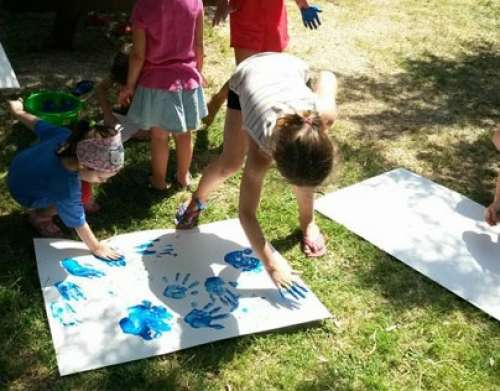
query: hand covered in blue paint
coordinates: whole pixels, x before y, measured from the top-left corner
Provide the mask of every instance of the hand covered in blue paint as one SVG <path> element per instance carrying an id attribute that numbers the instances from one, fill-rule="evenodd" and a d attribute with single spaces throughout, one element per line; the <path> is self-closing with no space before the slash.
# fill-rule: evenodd
<path id="1" fill-rule="evenodd" d="M 317 29 L 321 24 L 321 22 L 318 14 L 322 12 L 320 8 L 316 6 L 311 6 L 307 7 L 301 8 L 302 20 L 304 24 L 304 26 L 310 29 Z"/>
<path id="2" fill-rule="evenodd" d="M 117 261 L 122 260 L 124 259 L 123 255 L 120 254 L 110 247 L 101 241 L 98 245 L 92 252 L 94 256 L 102 260 L 109 261 Z"/>
<path id="3" fill-rule="evenodd" d="M 282 266 L 276 262 L 274 262 L 270 265 L 266 265 L 266 269 L 269 275 L 277 287 L 281 289 L 282 288 L 286 290 L 290 288 L 294 283 L 298 282 L 297 276 L 299 273 L 291 269 Z"/>
<path id="4" fill-rule="evenodd" d="M 200 310 L 195 308 L 189 313 L 184 317 L 184 321 L 192 327 L 195 328 L 202 328 L 206 327 L 216 329 L 222 329 L 225 327 L 221 324 L 212 323 L 216 320 L 225 319 L 230 315 L 226 313 L 220 314 L 217 313 L 222 309 L 219 307 L 213 308 L 214 304 L 213 303 L 209 303 Z"/>

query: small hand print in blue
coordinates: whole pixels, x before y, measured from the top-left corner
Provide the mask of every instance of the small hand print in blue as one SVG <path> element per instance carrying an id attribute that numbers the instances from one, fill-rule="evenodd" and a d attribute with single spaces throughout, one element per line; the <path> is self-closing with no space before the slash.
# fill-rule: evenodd
<path id="1" fill-rule="evenodd" d="M 87 300 L 83 292 L 79 286 L 71 282 L 67 281 L 59 281 L 54 285 L 64 300 L 70 301 L 74 301 Z"/>
<path id="2" fill-rule="evenodd" d="M 184 276 L 181 282 L 181 274 L 176 272 L 175 280 L 170 283 L 166 287 L 163 293 L 164 296 L 169 298 L 176 299 L 184 299 L 188 295 L 197 295 L 199 292 L 195 288 L 200 284 L 199 281 L 196 281 L 189 283 L 189 281 L 191 274 L 189 273 Z M 168 283 L 168 278 L 164 277 L 163 280 Z"/>
<path id="3" fill-rule="evenodd" d="M 207 291 L 212 302 L 215 302 L 217 297 L 224 305 L 230 306 L 230 312 L 234 311 L 238 307 L 239 303 L 239 295 L 233 292 L 231 288 L 237 287 L 237 282 L 225 282 L 222 278 L 218 277 L 210 277 L 206 279 L 205 284 L 206 291 Z"/>
<path id="4" fill-rule="evenodd" d="M 119 324 L 123 332 L 139 336 L 146 340 L 151 340 L 160 337 L 163 333 L 171 330 L 171 325 L 166 321 L 170 321 L 173 317 L 171 313 L 164 307 L 158 306 L 152 306 L 150 301 L 145 300 L 140 304 L 129 308 L 129 316 L 121 319 Z"/>
<path id="5" fill-rule="evenodd" d="M 124 256 L 122 255 L 117 259 L 112 260 L 110 259 L 99 257 L 95 255 L 94 256 L 94 257 L 105 263 L 107 266 L 114 267 L 122 267 L 126 266 L 126 260 Z"/>
<path id="6" fill-rule="evenodd" d="M 209 303 L 200 310 L 195 308 L 189 313 L 184 317 L 184 321 L 193 328 L 205 328 L 222 329 L 225 327 L 221 324 L 213 323 L 214 321 L 227 318 L 229 315 L 228 313 L 218 314 L 222 307 L 213 308 L 215 304 Z"/>
<path id="7" fill-rule="evenodd" d="M 152 240 L 147 242 L 146 242 L 139 245 L 135 246 L 135 250 L 137 254 L 146 255 L 152 255 L 156 254 L 156 250 L 153 250 L 154 245 L 157 240 Z"/>
<path id="8" fill-rule="evenodd" d="M 167 255 L 171 256 L 176 257 L 178 256 L 177 252 L 176 252 L 173 244 L 167 244 L 159 253 L 159 255 Z"/>
<path id="9" fill-rule="evenodd" d="M 317 29 L 321 24 L 321 22 L 319 17 L 319 13 L 322 13 L 321 9 L 317 6 L 311 6 L 307 7 L 301 8 L 301 13 L 303 22 L 305 27 L 307 27 L 310 29 Z"/>
<path id="10" fill-rule="evenodd" d="M 297 300 L 302 299 L 306 297 L 305 293 L 309 292 L 305 287 L 301 285 L 294 281 L 290 287 L 285 289 L 281 288 L 279 290 L 281 296 L 286 299 L 285 293 L 287 293 Z"/>
<path id="11" fill-rule="evenodd" d="M 70 304 L 63 302 L 51 302 L 50 307 L 51 313 L 54 319 L 55 319 L 65 327 L 71 326 L 75 326 L 80 323 L 76 316 L 76 312 Z"/>
<path id="12" fill-rule="evenodd" d="M 67 258 L 60 261 L 60 265 L 70 274 L 78 277 L 93 278 L 100 278 L 106 275 L 105 273 L 99 270 L 95 269 L 88 265 L 82 265 L 74 259 L 70 258 Z"/>
<path id="13" fill-rule="evenodd" d="M 229 264 L 235 268 L 242 271 L 248 271 L 259 272 L 263 270 L 262 262 L 257 258 L 249 256 L 252 254 L 252 249 L 248 248 L 241 251 L 240 250 L 234 251 L 227 253 L 224 257 L 225 262 Z"/>

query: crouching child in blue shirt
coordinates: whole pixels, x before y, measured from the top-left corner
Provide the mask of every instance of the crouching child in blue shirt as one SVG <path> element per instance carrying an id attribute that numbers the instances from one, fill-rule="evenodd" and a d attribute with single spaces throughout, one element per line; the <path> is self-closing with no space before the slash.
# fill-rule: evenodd
<path id="1" fill-rule="evenodd" d="M 110 128 L 100 127 L 91 128 L 83 123 L 72 132 L 68 129 L 55 126 L 45 122 L 24 110 L 22 100 L 9 101 L 10 110 L 17 119 L 35 132 L 39 139 L 37 143 L 17 154 L 10 165 L 7 180 L 7 184 L 12 197 L 20 204 L 28 209 L 28 218 L 30 223 L 41 236 L 50 237 L 62 237 L 62 232 L 53 219 L 56 214 L 67 227 L 74 228 L 80 238 L 95 256 L 106 259 L 117 259 L 121 257 L 117 252 L 96 238 L 86 221 L 84 208 L 81 199 L 81 180 L 93 183 L 102 183 L 116 174 L 122 168 L 124 161 L 124 151 L 119 133 Z"/>

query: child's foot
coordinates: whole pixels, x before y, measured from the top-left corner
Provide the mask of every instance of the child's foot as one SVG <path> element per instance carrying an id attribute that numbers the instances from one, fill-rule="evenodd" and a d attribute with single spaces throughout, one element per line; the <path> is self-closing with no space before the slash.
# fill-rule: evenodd
<path id="1" fill-rule="evenodd" d="M 187 175 L 183 176 L 177 176 L 176 180 L 177 184 L 178 187 L 182 190 L 187 190 L 191 191 L 190 186 L 191 186 L 192 178 L 190 173 L 188 171 Z"/>
<path id="2" fill-rule="evenodd" d="M 84 204 L 84 209 L 87 214 L 91 214 L 99 212 L 101 208 L 100 204 L 92 200 L 89 202 Z"/>
<path id="3" fill-rule="evenodd" d="M 162 182 L 156 182 L 154 181 L 152 176 L 150 177 L 149 178 L 149 183 L 148 188 L 153 191 L 156 192 L 164 192 L 168 190 L 170 188 L 169 187 L 164 179 Z"/>
<path id="4" fill-rule="evenodd" d="M 201 212 L 207 208 L 207 205 L 199 200 L 197 197 L 193 197 L 189 203 L 185 203 L 181 205 L 177 211 L 175 219 L 176 228 L 181 229 L 190 229 L 198 225 L 199 215 L 200 217 Z"/>
<path id="5" fill-rule="evenodd" d="M 53 220 L 53 216 L 45 216 L 35 212 L 33 212 L 28 214 L 28 220 L 31 225 L 40 236 L 45 237 L 59 238 L 63 236 L 61 229 L 55 224 Z"/>
<path id="6" fill-rule="evenodd" d="M 308 257 L 321 257 L 327 253 L 327 249 L 325 243 L 324 238 L 319 229 L 317 225 L 313 223 L 309 225 L 307 229 L 303 233 L 303 237 L 301 241 L 301 251 Z"/>

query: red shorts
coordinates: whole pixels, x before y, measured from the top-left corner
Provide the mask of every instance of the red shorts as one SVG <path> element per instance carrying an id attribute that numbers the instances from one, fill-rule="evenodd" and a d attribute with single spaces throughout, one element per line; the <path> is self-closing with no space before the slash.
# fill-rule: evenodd
<path id="1" fill-rule="evenodd" d="M 284 0 L 231 0 L 231 6 L 234 10 L 230 15 L 230 23 L 231 47 L 252 50 L 259 52 L 271 51 L 274 52 L 281 52 L 286 48 L 289 39 L 288 34 L 286 9 Z"/>

